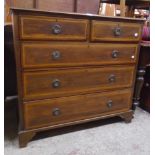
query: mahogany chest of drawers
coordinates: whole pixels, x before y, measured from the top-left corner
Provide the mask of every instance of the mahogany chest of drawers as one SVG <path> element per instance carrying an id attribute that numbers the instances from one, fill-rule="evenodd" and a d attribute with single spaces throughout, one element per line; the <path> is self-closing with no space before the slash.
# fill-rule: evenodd
<path id="1" fill-rule="evenodd" d="M 115 116 L 119 116 L 129 123 L 133 117 L 132 106 L 132 101 L 139 50 L 139 41 L 141 38 L 141 31 L 143 20 L 138 19 L 106 17 L 95 15 L 90 15 L 67 13 L 50 12 L 18 9 L 13 8 L 13 18 L 14 40 L 18 82 L 19 106 L 20 129 L 19 132 L 19 142 L 21 147 L 25 147 L 28 142 L 36 133 L 44 130 L 66 126 Z"/>

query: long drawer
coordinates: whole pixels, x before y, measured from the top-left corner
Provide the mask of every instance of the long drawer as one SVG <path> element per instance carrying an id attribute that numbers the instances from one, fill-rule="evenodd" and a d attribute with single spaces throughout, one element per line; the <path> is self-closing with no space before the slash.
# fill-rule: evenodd
<path id="1" fill-rule="evenodd" d="M 24 92 L 23 94 L 24 100 L 37 99 L 67 96 L 80 94 L 92 92 L 105 90 L 112 89 L 127 87 L 131 87 L 133 84 L 134 66 L 130 66 L 126 67 L 110 67 L 94 68 L 68 69 L 53 71 L 30 72 L 27 72 L 23 73 L 23 86 Z"/>
<path id="2" fill-rule="evenodd" d="M 55 125 L 59 124 L 60 125 L 64 123 L 80 120 L 98 117 L 113 113 L 115 112 L 115 113 L 129 110 L 131 101 L 131 90 L 125 89 L 125 90 L 109 92 L 107 93 L 96 93 L 92 94 L 82 95 L 67 97 L 57 98 L 53 99 L 36 101 L 32 102 L 24 103 L 24 113 L 25 129 L 29 129 L 38 127 L 42 127 L 46 126 Z"/>
<path id="3" fill-rule="evenodd" d="M 139 41 L 141 36 L 141 25 L 139 24 L 131 23 L 117 22 L 99 21 L 94 21 L 96 20 L 92 21 L 92 25 L 91 38 L 92 41 L 125 41 Z"/>
<path id="4" fill-rule="evenodd" d="M 91 44 L 69 43 L 36 43 L 30 42 L 32 43 L 23 43 L 22 46 L 22 64 L 23 68 L 30 68 L 51 67 L 61 67 L 74 66 L 95 65 L 112 64 L 135 63 L 137 59 L 137 45 L 135 44 L 130 44 L 126 45 L 120 44 L 110 44 L 106 43 L 100 44 Z"/>
<path id="5" fill-rule="evenodd" d="M 21 39 L 32 40 L 73 40 L 86 40 L 87 38 L 88 24 L 88 20 L 80 19 L 72 19 L 51 17 L 37 16 L 21 16 L 19 22 L 20 20 L 20 37 Z"/>

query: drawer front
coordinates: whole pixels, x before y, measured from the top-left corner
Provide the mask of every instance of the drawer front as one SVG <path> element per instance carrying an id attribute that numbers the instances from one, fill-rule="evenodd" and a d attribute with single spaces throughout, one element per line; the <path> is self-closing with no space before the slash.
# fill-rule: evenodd
<path id="1" fill-rule="evenodd" d="M 125 87 L 131 87 L 133 84 L 134 66 L 129 66 L 131 67 L 110 67 L 100 68 L 78 69 L 66 69 L 57 71 L 53 71 L 31 72 L 25 72 L 23 75 L 24 88 L 24 92 L 23 96 L 25 100 L 36 99 L 48 98 L 55 97 L 67 96 L 81 94 L 111 89 L 116 88 L 114 89 Z"/>
<path id="2" fill-rule="evenodd" d="M 39 40 L 85 40 L 87 39 L 88 21 L 89 20 L 79 19 L 75 19 L 77 20 L 71 19 L 59 18 L 49 17 L 27 16 L 21 16 L 20 19 L 20 38 L 23 39 L 27 39 L 34 40 L 32 39 Z"/>
<path id="3" fill-rule="evenodd" d="M 91 40 L 94 41 L 139 41 L 141 36 L 141 25 L 132 23 L 115 22 L 97 21 L 92 21 L 92 25 Z"/>
<path id="4" fill-rule="evenodd" d="M 117 91 L 105 93 L 97 93 L 93 94 L 83 95 L 68 97 L 56 98 L 51 100 L 45 100 L 30 102 L 24 104 L 24 109 L 25 129 L 29 129 L 37 127 L 41 127 L 53 125 L 61 124 L 69 122 L 81 120 L 103 116 L 107 114 L 110 114 L 114 112 L 120 112 L 128 110 L 131 106 L 131 90 L 123 90 L 121 91 Z"/>
<path id="5" fill-rule="evenodd" d="M 74 66 L 94 65 L 113 64 L 134 63 L 135 63 L 137 59 L 137 45 L 135 44 L 124 45 L 122 44 L 101 44 L 103 45 L 97 44 L 77 44 L 79 43 L 74 44 L 72 43 L 64 44 L 54 43 L 56 44 L 46 43 L 23 43 L 22 46 L 22 66 L 25 68 L 30 68 L 49 67 L 53 67 Z"/>

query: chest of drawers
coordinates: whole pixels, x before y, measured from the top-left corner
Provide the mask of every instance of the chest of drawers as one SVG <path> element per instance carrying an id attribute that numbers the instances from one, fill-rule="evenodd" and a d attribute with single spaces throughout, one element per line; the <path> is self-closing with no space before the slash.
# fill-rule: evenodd
<path id="1" fill-rule="evenodd" d="M 115 116 L 119 116 L 129 123 L 133 117 L 132 106 L 132 101 L 139 50 L 139 41 L 141 37 L 141 29 L 143 22 L 142 20 L 125 18 L 114 18 L 91 15 L 64 13 L 37 11 L 32 10 L 12 9 L 13 15 L 13 20 L 14 40 L 18 82 L 19 106 L 19 116 L 20 120 L 19 131 L 19 142 L 21 147 L 26 146 L 29 141 L 37 132 L 60 127 L 96 120 Z"/>

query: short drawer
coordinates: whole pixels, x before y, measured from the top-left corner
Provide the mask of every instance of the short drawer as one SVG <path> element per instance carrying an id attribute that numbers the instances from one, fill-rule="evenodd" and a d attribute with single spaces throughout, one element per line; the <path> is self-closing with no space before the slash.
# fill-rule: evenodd
<path id="1" fill-rule="evenodd" d="M 96 91 L 100 91 L 104 90 L 121 88 L 126 87 L 131 87 L 133 84 L 134 66 L 131 66 L 127 67 L 114 67 L 94 68 L 72 69 L 68 69 L 52 71 L 29 72 L 27 72 L 23 73 L 23 81 L 24 91 L 23 96 L 25 100 L 38 99 L 56 97 L 68 96 L 72 95 L 83 94 Z"/>
<path id="2" fill-rule="evenodd" d="M 126 45 L 120 44 L 91 44 L 65 43 L 57 43 L 53 44 L 49 43 L 23 43 L 22 46 L 22 64 L 23 68 L 30 68 L 51 67 L 56 67 L 75 66 L 94 65 L 113 64 L 134 63 L 136 62 L 137 58 L 137 45 L 135 44 L 130 44 Z"/>
<path id="3" fill-rule="evenodd" d="M 92 41 L 139 41 L 141 37 L 141 26 L 140 24 L 132 23 L 117 22 L 99 21 L 94 21 L 96 20 L 92 21 L 92 25 L 91 38 Z"/>
<path id="4" fill-rule="evenodd" d="M 31 16 L 21 16 L 20 19 L 20 37 L 21 39 L 38 40 L 85 40 L 87 39 L 88 21 L 89 20 L 79 19 L 70 19 L 49 17 Z"/>
<path id="5" fill-rule="evenodd" d="M 56 98 L 55 99 L 43 100 L 31 102 L 24 103 L 24 115 L 25 129 L 29 129 L 38 127 L 42 127 L 56 125 L 61 125 L 67 123 L 71 123 L 75 121 L 81 121 L 79 120 L 89 119 L 93 118 L 94 119 L 97 117 L 101 117 L 108 114 L 126 111 L 127 109 L 128 111 L 131 106 L 131 90 L 124 90 L 120 91 L 116 91 L 105 93 L 97 93 L 85 95 L 81 95 L 68 97 Z"/>

